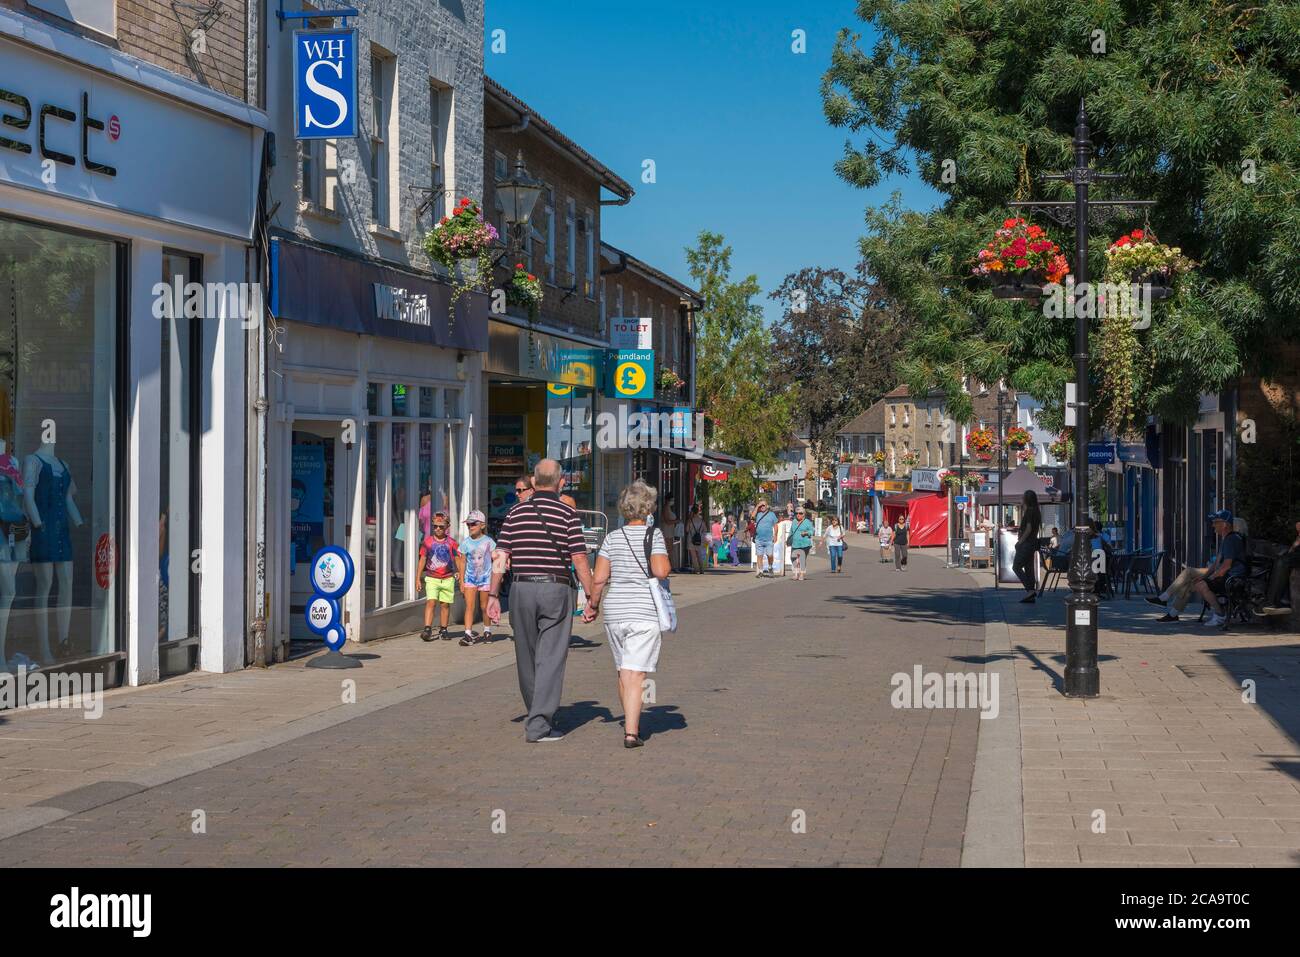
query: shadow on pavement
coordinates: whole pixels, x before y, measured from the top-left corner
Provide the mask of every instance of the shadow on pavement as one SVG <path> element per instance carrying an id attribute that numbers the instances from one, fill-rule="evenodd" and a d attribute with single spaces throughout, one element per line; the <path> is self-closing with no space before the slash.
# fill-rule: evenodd
<path id="1" fill-rule="evenodd" d="M 862 596 L 840 595 L 830 597 L 829 601 L 843 605 L 855 606 L 867 614 L 889 616 L 900 622 L 920 621 L 977 624 L 983 622 L 982 600 L 978 591 L 960 588 L 938 589 L 912 589 L 905 592 L 889 595 L 872 595 Z"/>
<path id="2" fill-rule="evenodd" d="M 1255 706 L 1263 709 L 1275 725 L 1294 741 L 1300 744 L 1300 699 L 1296 692 L 1300 679 L 1300 644 L 1205 649 L 1204 654 L 1212 656 L 1219 667 L 1230 676 L 1235 687 L 1245 694 L 1245 682 L 1251 680 Z M 1274 760 L 1274 767 L 1294 778 L 1300 779 L 1300 762 L 1288 756 L 1288 760 Z"/>

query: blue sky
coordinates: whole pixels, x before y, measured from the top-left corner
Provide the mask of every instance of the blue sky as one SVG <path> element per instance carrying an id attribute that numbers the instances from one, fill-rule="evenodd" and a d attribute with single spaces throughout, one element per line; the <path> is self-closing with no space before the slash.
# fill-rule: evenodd
<path id="1" fill-rule="evenodd" d="M 485 31 L 506 30 L 507 51 L 497 55 L 485 44 L 485 70 L 635 187 L 637 195 L 627 207 L 605 207 L 602 225 L 603 238 L 688 283 L 684 251 L 702 228 L 723 233 L 733 249 L 733 276 L 758 275 L 769 320 L 779 317 L 779 306 L 765 297 L 789 273 L 809 264 L 852 268 L 867 206 L 884 201 L 899 188 L 909 205 L 928 209 L 935 197 L 923 184 L 893 179 L 868 192 L 850 187 L 833 173 L 848 133 L 830 127 L 822 114 L 819 87 L 837 31 L 845 26 L 864 31 L 851 0 L 818 0 L 800 5 L 774 0 L 630 2 L 487 0 Z M 792 53 L 792 30 L 806 30 L 807 53 Z M 656 161 L 657 183 L 640 182 L 644 159 Z"/>

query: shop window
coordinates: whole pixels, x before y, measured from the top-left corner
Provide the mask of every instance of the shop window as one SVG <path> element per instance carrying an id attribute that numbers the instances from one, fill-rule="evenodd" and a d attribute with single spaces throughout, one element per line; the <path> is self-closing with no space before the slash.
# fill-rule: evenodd
<path id="1" fill-rule="evenodd" d="M 448 389 L 444 391 L 444 404 L 443 417 L 450 418 L 458 418 L 461 414 L 460 404 L 461 398 L 461 394 L 460 390 L 452 389 Z"/>
<path id="2" fill-rule="evenodd" d="M 377 589 L 377 564 L 376 541 L 378 533 L 378 519 L 380 514 L 378 504 L 378 460 L 379 426 L 372 422 L 367 428 L 365 479 L 365 566 L 364 570 L 365 586 L 365 609 L 371 611 L 380 607 Z"/>
<path id="3" fill-rule="evenodd" d="M 420 417 L 429 418 L 433 417 L 435 413 L 434 406 L 434 389 L 429 387 L 420 387 L 420 404 L 419 413 Z"/>
<path id="4" fill-rule="evenodd" d="M 418 477 L 418 522 L 421 538 L 428 536 L 431 530 L 431 517 L 434 510 L 432 486 L 433 481 L 434 459 L 433 455 L 435 426 L 431 424 L 419 424 Z"/>
<path id="5" fill-rule="evenodd" d="M 159 667 L 162 678 L 190 671 L 196 666 L 199 639 L 200 581 L 201 564 L 199 558 L 200 526 L 198 509 L 191 506 L 201 500 L 199 482 L 200 384 L 202 317 L 195 315 L 186 317 L 171 295 L 164 300 L 161 320 L 159 486 Z M 161 280 L 171 289 L 201 280 L 201 259 L 183 253 L 164 253 Z"/>
<path id="6" fill-rule="evenodd" d="M 407 485 L 408 425 L 394 423 L 391 427 L 390 490 L 389 503 L 390 511 L 388 539 L 390 556 L 388 577 L 390 588 L 390 603 L 397 603 L 413 597 L 407 590 L 406 559 L 406 544 L 409 535 L 413 534 L 408 512 L 409 507 Z"/>
<path id="7" fill-rule="evenodd" d="M 0 670 L 41 665 L 67 667 L 75 661 L 121 651 L 116 587 L 121 575 L 115 428 L 116 329 L 124 326 L 119 296 L 123 250 L 113 242 L 0 219 Z M 139 517 L 153 533 L 161 516 Z"/>
<path id="8" fill-rule="evenodd" d="M 379 404 L 378 385 L 374 383 L 367 384 L 367 410 L 370 415 L 375 415 L 379 414 Z"/>
<path id="9" fill-rule="evenodd" d="M 391 384 L 391 412 L 393 416 L 403 417 L 412 414 L 413 410 L 408 402 L 409 388 L 404 384 Z"/>

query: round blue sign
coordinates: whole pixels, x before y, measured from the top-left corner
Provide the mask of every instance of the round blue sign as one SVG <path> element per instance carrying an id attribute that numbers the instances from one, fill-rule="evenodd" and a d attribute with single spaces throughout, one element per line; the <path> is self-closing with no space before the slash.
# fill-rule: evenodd
<path id="1" fill-rule="evenodd" d="M 308 628 L 314 633 L 323 637 L 331 630 L 340 630 L 342 616 L 340 606 L 336 600 L 316 593 L 311 597 L 306 606 L 304 614 Z"/>
<path id="2" fill-rule="evenodd" d="M 340 650 L 345 643 L 346 639 L 340 627 L 333 627 L 326 632 L 323 637 L 326 644 L 331 650 L 336 652 Z"/>
<path id="3" fill-rule="evenodd" d="M 346 550 L 338 546 L 330 545 L 319 550 L 313 560 L 310 575 L 311 583 L 317 594 L 329 598 L 338 598 L 345 594 L 350 588 L 354 580 L 355 570 L 351 557 Z"/>

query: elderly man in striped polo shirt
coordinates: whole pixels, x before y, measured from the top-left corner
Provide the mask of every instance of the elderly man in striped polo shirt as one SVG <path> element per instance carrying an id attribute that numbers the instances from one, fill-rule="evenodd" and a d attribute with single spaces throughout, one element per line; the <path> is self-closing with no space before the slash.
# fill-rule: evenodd
<path id="1" fill-rule="evenodd" d="M 510 592 L 511 619 L 520 689 L 528 713 L 524 729 L 527 742 L 556 741 L 564 736 L 552 724 L 559 704 L 571 633 L 574 595 L 570 583 L 570 563 L 587 595 L 593 592 L 593 582 L 580 520 L 572 507 L 561 501 L 562 474 L 559 462 L 546 458 L 538 463 L 533 474 L 534 496 L 516 504 L 508 514 L 497 537 L 497 550 L 507 554 L 513 579 Z M 499 591 L 502 572 L 494 569 L 490 585 L 488 618 L 495 623 L 500 617 Z"/>

